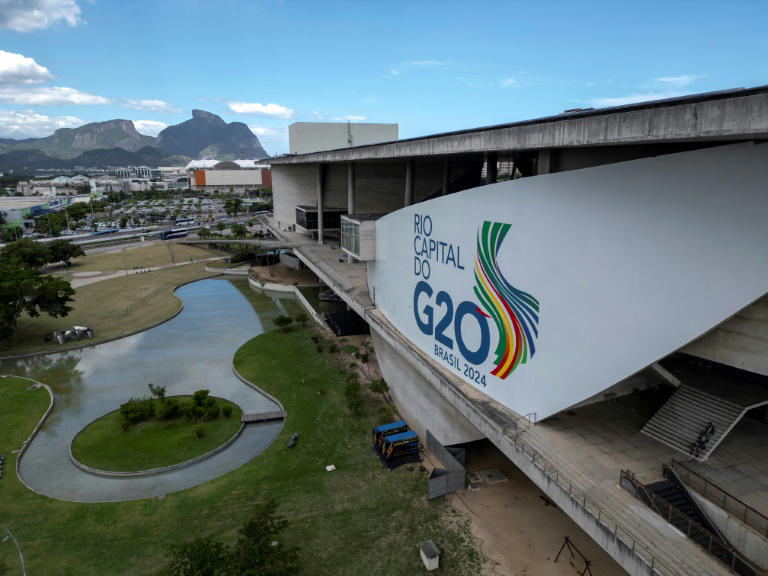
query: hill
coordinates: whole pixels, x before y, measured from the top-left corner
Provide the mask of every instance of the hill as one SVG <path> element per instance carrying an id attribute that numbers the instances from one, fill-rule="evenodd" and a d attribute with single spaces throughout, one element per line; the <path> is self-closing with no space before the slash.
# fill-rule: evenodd
<path id="1" fill-rule="evenodd" d="M 96 167 L 137 166 L 143 166 L 156 167 L 162 165 L 173 165 L 186 164 L 190 158 L 176 156 L 171 157 L 154 147 L 146 146 L 134 152 L 117 147 L 106 149 L 90 150 L 70 159 L 59 159 L 45 154 L 38 150 L 14 150 L 0 154 L 0 171 L 6 170 L 27 171 L 41 169 L 70 169 L 81 166 L 88 168 Z"/>
<path id="2" fill-rule="evenodd" d="M 119 148 L 129 151 L 136 151 L 143 147 L 154 145 L 156 139 L 141 134 L 136 130 L 132 121 L 120 119 L 91 123 L 75 128 L 64 128 L 56 130 L 52 135 L 42 138 L 34 138 L 15 141 L 3 138 L 0 142 L 12 150 L 38 150 L 52 157 L 62 159 L 71 159 L 87 151 L 100 149 Z"/>
<path id="3" fill-rule="evenodd" d="M 248 158 L 264 158 L 268 156 L 258 139 L 244 123 L 238 122 L 227 123 L 217 115 L 201 110 L 192 110 L 193 118 L 174 126 L 169 126 L 158 134 L 156 146 L 168 154 L 181 154 L 194 158 L 216 158 L 220 160 L 232 160 L 240 157 L 241 153 Z"/>

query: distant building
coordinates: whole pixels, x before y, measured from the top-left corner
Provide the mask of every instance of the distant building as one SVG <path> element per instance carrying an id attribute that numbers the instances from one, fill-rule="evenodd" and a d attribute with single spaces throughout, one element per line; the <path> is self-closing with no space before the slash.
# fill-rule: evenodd
<path id="1" fill-rule="evenodd" d="M 259 164 L 257 160 L 239 159 L 234 161 L 200 160 L 193 160 L 187 166 L 191 190 L 208 192 L 214 194 L 223 194 L 228 193 L 243 194 L 249 191 L 259 191 L 264 188 L 271 188 L 271 172 L 267 164 Z"/>
<path id="2" fill-rule="evenodd" d="M 398 140 L 398 124 L 368 123 L 357 123 L 299 122 L 289 125 L 289 153 L 295 155 L 386 142 Z"/>

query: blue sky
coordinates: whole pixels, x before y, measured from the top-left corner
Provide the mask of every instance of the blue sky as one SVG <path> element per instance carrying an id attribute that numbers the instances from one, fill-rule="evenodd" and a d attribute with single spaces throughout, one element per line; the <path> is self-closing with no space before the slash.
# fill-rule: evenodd
<path id="1" fill-rule="evenodd" d="M 150 134 L 190 117 L 192 108 L 200 108 L 251 126 L 270 154 L 287 152 L 287 126 L 293 122 L 342 120 L 399 123 L 401 138 L 551 115 L 573 107 L 603 106 L 715 90 L 768 84 L 768 2 L 349 2 L 128 0 L 0 0 L 0 137 L 44 136 L 58 128 L 114 118 L 134 119 L 140 131 Z"/>

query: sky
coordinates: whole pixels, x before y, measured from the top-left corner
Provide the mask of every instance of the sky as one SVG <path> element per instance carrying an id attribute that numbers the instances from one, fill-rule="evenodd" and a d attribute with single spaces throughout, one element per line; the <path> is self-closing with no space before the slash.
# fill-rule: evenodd
<path id="1" fill-rule="evenodd" d="M 298 121 L 397 122 L 401 139 L 559 114 L 565 109 L 608 106 L 702 92 L 768 84 L 768 1 L 509 2 L 356 2 L 149 0 L 0 0 L 0 137 L 19 138 L 47 136 L 56 129 L 116 118 L 131 119 L 141 133 L 156 135 L 163 127 L 189 119 L 194 108 L 248 124 L 271 155 L 288 152 L 288 124 Z"/>

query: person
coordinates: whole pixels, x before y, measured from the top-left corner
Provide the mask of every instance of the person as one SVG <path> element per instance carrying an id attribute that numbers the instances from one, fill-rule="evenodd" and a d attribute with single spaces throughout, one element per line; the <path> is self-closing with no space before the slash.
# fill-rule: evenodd
<path id="1" fill-rule="evenodd" d="M 715 429 L 714 425 L 710 420 L 706 425 L 705 429 L 705 433 L 708 437 L 714 435 Z"/>

